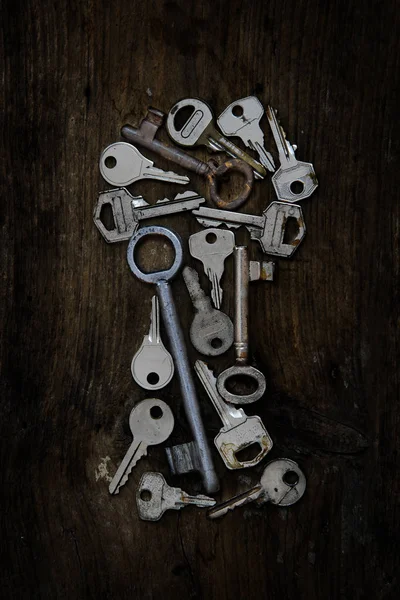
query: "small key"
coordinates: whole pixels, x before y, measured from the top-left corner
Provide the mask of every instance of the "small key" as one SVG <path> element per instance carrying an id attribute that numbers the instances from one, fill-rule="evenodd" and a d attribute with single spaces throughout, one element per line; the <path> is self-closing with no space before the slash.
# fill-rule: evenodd
<path id="1" fill-rule="evenodd" d="M 167 172 L 154 167 L 154 163 L 141 154 L 137 148 L 126 142 L 117 142 L 104 149 L 101 155 L 99 165 L 101 174 L 106 181 L 110 184 L 119 187 L 127 186 L 141 179 L 153 179 L 160 180 L 171 183 L 188 184 L 190 180 L 187 176 L 181 176 L 173 172 Z"/>
<path id="2" fill-rule="evenodd" d="M 206 227 L 216 227 L 224 223 L 229 227 L 245 226 L 250 233 L 251 239 L 259 242 L 263 251 L 267 254 L 287 258 L 292 256 L 305 236 L 306 230 L 301 206 L 276 202 L 272 202 L 261 216 L 252 215 L 204 207 L 194 210 L 193 214 L 199 223 Z M 285 241 L 285 232 L 289 219 L 296 220 L 297 232 L 291 239 Z"/>
<path id="3" fill-rule="evenodd" d="M 133 379 L 143 388 L 149 390 L 157 390 L 166 386 L 171 379 L 174 373 L 174 365 L 172 357 L 165 347 L 161 340 L 160 333 L 160 316 L 159 303 L 156 294 L 152 299 L 151 323 L 149 333 L 144 338 L 142 344 L 132 359 L 131 368 Z"/>
<path id="4" fill-rule="evenodd" d="M 209 356 L 219 356 L 228 350 L 233 345 L 233 324 L 229 317 L 224 313 L 212 307 L 210 298 L 205 294 L 200 285 L 198 273 L 195 270 L 187 266 L 183 270 L 183 276 L 193 304 L 196 312 L 190 328 L 190 338 L 192 343 L 196 350 L 202 354 Z"/>
<path id="5" fill-rule="evenodd" d="M 278 122 L 275 111 L 272 107 L 268 106 L 267 111 L 268 120 L 272 131 L 279 155 L 280 166 L 272 177 L 272 182 L 279 200 L 289 202 L 296 202 L 304 199 L 310 196 L 318 186 L 316 175 L 312 164 L 298 161 L 295 156 L 295 149 L 286 138 L 285 132 Z"/>
<path id="6" fill-rule="evenodd" d="M 204 270 L 212 286 L 211 297 L 216 308 L 220 309 L 222 302 L 223 291 L 221 287 L 220 283 L 224 270 L 224 264 L 225 260 L 233 251 L 235 243 L 235 236 L 231 231 L 214 229 L 212 230 L 204 231 L 194 234 L 189 237 L 189 249 L 192 256 L 203 263 Z"/>
<path id="7" fill-rule="evenodd" d="M 260 101 L 254 95 L 238 100 L 230 104 L 217 119 L 217 123 L 222 132 L 226 136 L 236 136 L 243 140 L 245 145 L 258 153 L 260 162 L 271 172 L 275 172 L 275 165 L 272 155 L 264 148 L 264 135 L 259 124 L 261 119 L 264 114 L 264 108 Z"/>
<path id="8" fill-rule="evenodd" d="M 249 490 L 238 495 L 216 506 L 207 512 L 207 516 L 213 519 L 224 516 L 229 511 L 254 501 L 259 505 L 269 502 L 282 507 L 291 506 L 301 499 L 304 494 L 306 487 L 306 478 L 296 462 L 289 459 L 277 459 L 268 463 L 263 473 L 259 484 Z"/>
<path id="9" fill-rule="evenodd" d="M 190 505 L 195 505 L 199 507 L 209 507 L 215 505 L 216 501 L 212 498 L 202 495 L 192 496 L 183 491 L 179 488 L 169 486 L 161 473 L 155 472 L 146 472 L 142 475 L 136 495 L 136 501 L 140 519 L 147 521 L 158 521 L 167 510 L 179 510 L 184 507 Z"/>
<path id="10" fill-rule="evenodd" d="M 218 166 L 214 159 L 204 162 L 188 154 L 177 148 L 166 145 L 155 138 L 156 133 L 161 126 L 165 116 L 162 112 L 149 106 L 146 118 L 142 121 L 139 128 L 135 128 L 129 125 L 124 125 L 121 130 L 121 135 L 131 143 L 144 147 L 183 167 L 204 177 L 209 187 L 210 198 L 219 208 L 239 208 L 247 199 L 251 191 L 254 179 L 253 171 L 248 164 L 238 159 L 228 160 Z M 232 200 L 228 201 L 219 196 L 219 178 L 225 176 L 233 170 L 241 173 L 245 180 L 240 194 Z"/>
<path id="11" fill-rule="evenodd" d="M 188 98 L 180 101 L 173 106 L 169 112 L 166 125 L 168 133 L 173 141 L 182 146 L 187 147 L 192 147 L 198 145 L 204 145 L 214 151 L 225 151 L 231 156 L 241 159 L 251 166 L 256 177 L 260 178 L 264 178 L 266 174 L 265 167 L 227 139 L 213 125 L 214 117 L 210 106 L 203 101 L 196 98 Z M 193 111 L 181 128 L 177 128 L 176 122 L 178 114 L 183 110 L 187 111 L 191 107 Z"/>
<path id="12" fill-rule="evenodd" d="M 171 410 L 165 402 L 154 398 L 144 400 L 135 405 L 130 413 L 129 424 L 133 437 L 132 443 L 111 482 L 109 486 L 110 495 L 119 493 L 120 489 L 127 481 L 130 473 L 140 458 L 147 455 L 147 449 L 149 445 L 156 445 L 166 441 L 172 432 L 174 425 L 174 418 Z"/>
<path id="13" fill-rule="evenodd" d="M 195 209 L 205 202 L 205 198 L 192 191 L 187 191 L 181 194 L 177 194 L 173 200 L 165 199 L 159 200 L 156 204 L 151 205 L 144 201 L 142 197 L 137 198 L 130 195 L 128 191 L 124 188 L 120 188 L 100 195 L 94 211 L 94 223 L 107 243 L 113 243 L 129 240 L 139 227 L 140 220 L 148 219 Z M 102 220 L 102 210 L 105 205 L 110 205 L 114 223 L 114 227 L 108 228 Z"/>
<path id="14" fill-rule="evenodd" d="M 203 361 L 197 360 L 195 364 L 195 370 L 208 395 L 223 423 L 223 427 L 214 439 L 214 443 L 228 469 L 235 469 L 248 468 L 257 465 L 272 448 L 273 442 L 260 418 L 256 416 L 247 416 L 242 409 L 238 409 L 224 401 L 218 392 L 216 385 L 216 379 L 211 371 Z M 246 461 L 239 461 L 236 456 L 238 452 L 254 444 L 259 444 L 260 451 L 253 459 Z"/>

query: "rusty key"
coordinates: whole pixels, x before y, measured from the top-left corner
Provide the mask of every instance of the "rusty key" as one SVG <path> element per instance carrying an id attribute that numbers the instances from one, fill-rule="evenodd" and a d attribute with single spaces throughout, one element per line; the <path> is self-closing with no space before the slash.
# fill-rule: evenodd
<path id="1" fill-rule="evenodd" d="M 251 191 L 254 179 L 253 170 L 248 164 L 239 159 L 229 159 L 219 165 L 213 158 L 207 162 L 202 161 L 176 148 L 167 145 L 154 138 L 164 119 L 165 115 L 162 111 L 149 107 L 147 115 L 137 129 L 129 125 L 124 125 L 121 129 L 121 135 L 130 143 L 144 147 L 193 172 L 206 178 L 208 183 L 211 200 L 220 208 L 227 209 L 237 208 L 245 203 Z M 236 198 L 230 201 L 223 200 L 218 193 L 218 179 L 232 171 L 239 172 L 245 176 L 245 182 L 242 191 Z"/>

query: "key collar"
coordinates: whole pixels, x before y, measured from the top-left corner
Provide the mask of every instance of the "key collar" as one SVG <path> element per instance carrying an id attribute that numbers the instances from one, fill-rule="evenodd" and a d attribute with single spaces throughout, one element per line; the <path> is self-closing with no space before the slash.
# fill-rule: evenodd
<path id="1" fill-rule="evenodd" d="M 141 281 L 148 283 L 156 284 L 162 281 L 169 281 L 178 273 L 182 266 L 183 260 L 183 251 L 182 242 L 179 236 L 173 231 L 164 227 L 158 226 L 148 226 L 140 229 L 132 236 L 129 242 L 127 252 L 127 259 L 129 267 L 135 276 Z M 141 271 L 135 261 L 135 250 L 138 243 L 144 238 L 149 235 L 164 237 L 168 238 L 172 244 L 175 252 L 175 258 L 173 264 L 169 269 L 147 273 Z"/>

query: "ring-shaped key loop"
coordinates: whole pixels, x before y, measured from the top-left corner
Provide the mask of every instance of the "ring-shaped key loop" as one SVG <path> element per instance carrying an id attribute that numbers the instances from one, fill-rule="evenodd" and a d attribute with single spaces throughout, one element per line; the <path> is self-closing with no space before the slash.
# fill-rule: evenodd
<path id="1" fill-rule="evenodd" d="M 207 175 L 207 177 L 209 184 L 210 197 L 214 204 L 220 208 L 232 210 L 241 206 L 246 202 L 251 192 L 254 180 L 254 174 L 252 168 L 247 163 L 240 159 L 228 159 L 212 172 Z M 242 191 L 237 198 L 229 201 L 221 198 L 218 193 L 218 179 L 224 176 L 231 171 L 235 171 L 244 175 L 245 179 Z"/>
<path id="2" fill-rule="evenodd" d="M 265 392 L 266 386 L 265 376 L 256 368 L 248 365 L 234 365 L 221 373 L 217 379 L 217 388 L 219 393 L 224 399 L 226 401 L 232 404 L 239 405 L 250 404 L 260 399 Z M 248 377 L 256 381 L 258 387 L 253 393 L 245 395 L 235 394 L 228 391 L 226 384 L 227 380 L 236 376 L 243 376 Z"/>
<path id="3" fill-rule="evenodd" d="M 127 252 L 127 260 L 130 268 L 134 275 L 141 281 L 148 283 L 157 284 L 162 281 L 169 281 L 178 273 L 182 266 L 183 260 L 183 249 L 180 237 L 174 232 L 164 227 L 158 226 L 148 226 L 140 229 L 132 236 L 129 242 Z M 134 255 L 137 244 L 146 237 L 151 235 L 156 236 L 165 237 L 171 242 L 175 252 L 175 258 L 171 267 L 165 270 L 145 273 L 137 266 Z"/>

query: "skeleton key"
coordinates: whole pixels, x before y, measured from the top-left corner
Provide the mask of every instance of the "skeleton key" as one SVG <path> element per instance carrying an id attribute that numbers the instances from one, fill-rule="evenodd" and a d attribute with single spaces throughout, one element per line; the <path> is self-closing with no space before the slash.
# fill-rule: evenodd
<path id="1" fill-rule="evenodd" d="M 224 223 L 229 227 L 245 226 L 250 233 L 251 239 L 259 242 L 263 251 L 267 254 L 282 257 L 291 257 L 298 247 L 305 236 L 306 230 L 302 211 L 300 206 L 291 204 L 272 202 L 261 216 L 252 215 L 204 207 L 194 210 L 193 214 L 201 225 L 207 227 L 212 226 L 216 227 Z M 289 219 L 295 220 L 298 230 L 296 234 L 292 239 L 284 241 L 286 228 Z"/>
<path id="2" fill-rule="evenodd" d="M 284 507 L 292 505 L 299 501 L 304 494 L 306 487 L 306 478 L 296 462 L 289 459 L 277 459 L 268 463 L 263 473 L 259 484 L 249 490 L 238 495 L 212 508 L 206 515 L 213 519 L 224 516 L 229 511 L 254 501 L 259 505 L 269 502 L 278 506 Z"/>
<path id="3" fill-rule="evenodd" d="M 225 260 L 233 251 L 235 243 L 235 237 L 232 231 L 214 229 L 212 230 L 204 231 L 194 234 L 189 237 L 189 249 L 192 256 L 202 262 L 206 274 L 211 283 L 212 288 L 211 295 L 214 305 L 217 309 L 221 308 L 223 291 L 221 287 L 220 283 L 224 270 L 224 264 Z"/>
<path id="4" fill-rule="evenodd" d="M 199 278 L 196 270 L 189 267 L 185 267 L 182 273 L 188 290 L 196 312 L 190 330 L 190 336 L 192 343 L 196 350 L 202 354 L 209 356 L 219 356 L 228 350 L 233 345 L 233 324 L 229 317 L 224 313 L 212 307 L 210 298 L 203 291 L 199 283 Z"/>
<path id="5" fill-rule="evenodd" d="M 132 360 L 131 369 L 132 375 L 135 381 L 143 388 L 149 390 L 157 390 L 166 386 L 171 379 L 174 373 L 174 365 L 172 357 L 163 344 L 160 337 L 160 317 L 159 304 L 157 296 L 153 296 L 152 301 L 151 322 L 149 334 L 144 337 L 142 344 Z"/>
<path id="6" fill-rule="evenodd" d="M 195 505 L 199 507 L 209 507 L 215 505 L 216 501 L 212 498 L 202 495 L 191 496 L 179 488 L 172 487 L 167 484 L 162 474 L 157 472 L 147 472 L 142 475 L 136 495 L 136 501 L 140 519 L 148 521 L 158 521 L 167 510 L 178 510 L 189 505 Z"/>
<path id="7" fill-rule="evenodd" d="M 312 164 L 298 161 L 295 157 L 295 149 L 286 138 L 284 131 L 277 121 L 276 113 L 272 107 L 268 106 L 267 111 L 267 116 L 279 154 L 279 160 L 281 165 L 271 178 L 279 201 L 294 202 L 302 200 L 310 196 L 318 186 L 318 181 Z"/>
<path id="8" fill-rule="evenodd" d="M 150 205 L 144 201 L 142 197 L 133 197 L 124 187 L 113 191 L 100 194 L 97 204 L 94 211 L 94 223 L 107 243 L 112 243 L 129 240 L 138 229 L 140 220 L 148 219 L 181 212 L 193 210 L 205 202 L 205 199 L 192 191 L 187 191 L 181 194 L 177 194 L 173 200 L 165 199 L 159 200 L 155 205 Z M 102 210 L 105 205 L 110 205 L 113 217 L 114 227 L 110 228 L 106 227 L 102 219 Z"/>
<path id="9" fill-rule="evenodd" d="M 213 122 L 214 118 L 210 106 L 203 101 L 195 98 L 187 98 L 176 103 L 169 112 L 166 125 L 168 133 L 173 141 L 182 146 L 189 147 L 200 145 L 205 145 L 210 149 L 216 151 L 225 151 L 232 156 L 241 159 L 251 166 L 256 177 L 260 178 L 264 178 L 266 174 L 265 167 L 224 137 L 214 126 Z M 193 111 L 181 128 L 177 129 L 176 122 L 177 116 L 181 110 L 186 110 L 193 107 Z"/>
<path id="10" fill-rule="evenodd" d="M 170 435 L 174 426 L 174 418 L 171 410 L 165 402 L 157 399 L 146 399 L 135 405 L 130 413 L 129 424 L 133 437 L 132 443 L 111 482 L 109 486 L 110 495 L 119 493 L 121 487 L 127 482 L 129 474 L 140 458 L 147 455 L 147 447 L 150 445 L 156 445 L 165 441 Z"/>
<path id="11" fill-rule="evenodd" d="M 259 124 L 264 113 L 264 109 L 260 101 L 254 96 L 250 96 L 231 103 L 219 117 L 217 123 L 223 134 L 227 136 L 236 136 L 243 140 L 245 145 L 258 153 L 260 162 L 271 172 L 275 172 L 275 165 L 272 155 L 264 148 L 264 135 Z"/>
<path id="12" fill-rule="evenodd" d="M 154 167 L 154 163 L 141 154 L 138 149 L 126 142 L 117 142 L 104 149 L 101 155 L 99 166 L 101 174 L 106 181 L 112 185 L 119 187 L 127 186 L 141 179 L 154 179 L 172 183 L 187 184 L 191 180 L 186 176 L 181 176 L 173 172 L 167 172 Z"/>
<path id="13" fill-rule="evenodd" d="M 211 371 L 203 361 L 197 360 L 195 364 L 195 370 L 200 380 L 222 421 L 223 425 L 219 433 L 214 439 L 214 443 L 228 469 L 238 469 L 251 467 L 257 465 L 272 448 L 273 442 L 260 418 L 256 416 L 248 417 L 242 409 L 237 409 L 224 401 L 218 392 L 216 385 L 216 379 Z M 248 461 L 239 461 L 236 456 L 239 451 L 254 444 L 259 444 L 260 452 L 252 459 Z"/>
<path id="14" fill-rule="evenodd" d="M 206 163 L 188 154 L 177 148 L 171 147 L 155 139 L 155 135 L 162 124 L 165 116 L 162 112 L 150 106 L 146 117 L 137 129 L 129 125 L 124 125 L 121 130 L 121 135 L 133 144 L 142 146 L 187 169 L 206 178 L 209 188 L 210 198 L 219 208 L 236 208 L 240 206 L 247 200 L 252 188 L 254 177 L 251 167 L 244 161 L 236 159 L 227 160 L 218 166 L 215 160 L 210 160 Z M 241 193 L 231 201 L 225 201 L 219 196 L 218 189 L 219 178 L 232 171 L 240 172 L 244 176 L 245 180 Z"/>

